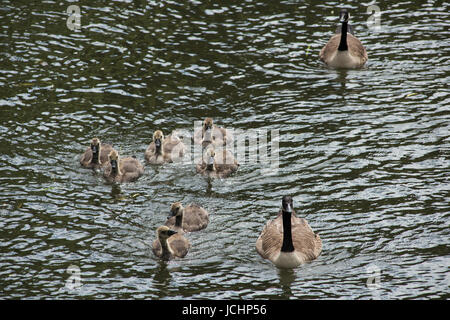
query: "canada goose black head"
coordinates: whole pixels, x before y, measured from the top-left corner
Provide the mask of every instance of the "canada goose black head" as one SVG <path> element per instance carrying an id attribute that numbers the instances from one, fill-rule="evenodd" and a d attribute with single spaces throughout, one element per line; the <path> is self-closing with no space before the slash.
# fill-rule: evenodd
<path id="1" fill-rule="evenodd" d="M 340 14 L 340 21 L 341 23 L 348 22 L 350 17 L 350 15 L 347 9 L 341 9 Z"/>
<path id="2" fill-rule="evenodd" d="M 112 150 L 109 154 L 108 156 L 112 171 L 113 174 L 120 174 L 119 161 L 119 155 L 117 151 L 116 150 Z"/>
<path id="3" fill-rule="evenodd" d="M 284 196 L 282 199 L 282 211 L 288 213 L 292 213 L 293 209 L 293 200 L 291 196 Z"/>
<path id="4" fill-rule="evenodd" d="M 92 162 L 94 163 L 98 163 L 100 162 L 99 158 L 100 152 L 100 140 L 97 138 L 93 138 L 90 146 L 92 153 Z"/>
<path id="5" fill-rule="evenodd" d="M 178 217 L 182 215 L 183 213 L 183 209 L 184 209 L 181 202 L 176 202 L 171 205 L 169 216 L 166 218 L 168 219 L 174 216 Z"/>
<path id="6" fill-rule="evenodd" d="M 168 239 L 171 236 L 177 233 L 178 232 L 171 230 L 169 227 L 165 226 L 162 226 L 158 227 L 156 232 L 157 234 L 157 236 L 160 241 L 161 242 Z"/>

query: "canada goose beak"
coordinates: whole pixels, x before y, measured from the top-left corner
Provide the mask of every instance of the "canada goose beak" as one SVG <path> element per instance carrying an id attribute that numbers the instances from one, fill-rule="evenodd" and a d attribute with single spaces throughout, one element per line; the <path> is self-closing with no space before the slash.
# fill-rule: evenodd
<path id="1" fill-rule="evenodd" d="M 111 166 L 114 170 L 117 169 L 117 160 L 111 160 Z"/>
<path id="2" fill-rule="evenodd" d="M 214 157 L 212 156 L 210 156 L 208 163 L 209 166 L 213 166 L 214 162 Z"/>
<path id="3" fill-rule="evenodd" d="M 162 147 L 161 146 L 161 139 L 155 139 L 155 146 L 158 148 Z"/>
<path id="4" fill-rule="evenodd" d="M 292 212 L 292 208 L 290 204 L 288 202 L 287 207 L 285 211 L 286 212 L 291 213 Z"/>
<path id="5" fill-rule="evenodd" d="M 168 233 L 169 237 L 175 234 L 177 234 L 177 232 L 172 230 L 169 230 Z"/>
<path id="6" fill-rule="evenodd" d="M 96 145 L 91 145 L 91 149 L 93 153 L 98 153 L 98 146 Z"/>

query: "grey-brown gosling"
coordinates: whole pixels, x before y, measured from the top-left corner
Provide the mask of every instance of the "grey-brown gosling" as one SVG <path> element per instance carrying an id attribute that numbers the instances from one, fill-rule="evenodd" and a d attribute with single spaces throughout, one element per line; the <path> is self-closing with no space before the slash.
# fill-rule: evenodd
<path id="1" fill-rule="evenodd" d="M 144 174 L 144 168 L 140 161 L 133 157 L 119 158 L 119 154 L 116 150 L 112 150 L 108 156 L 109 160 L 105 167 L 103 175 L 108 182 L 116 182 L 120 183 L 125 182 L 131 182 L 136 180 Z"/>
<path id="2" fill-rule="evenodd" d="M 169 260 L 177 257 L 181 258 L 185 257 L 188 252 L 190 248 L 190 243 L 186 238 L 175 231 L 166 226 L 159 226 L 156 232 L 157 236 L 153 243 L 152 250 L 155 255 L 165 260 Z"/>
<path id="3" fill-rule="evenodd" d="M 211 143 L 203 154 L 201 161 L 196 165 L 196 171 L 206 177 L 215 178 L 223 178 L 227 177 L 238 170 L 239 165 L 233 155 L 229 150 L 225 149 L 219 149 L 217 152 Z"/>
<path id="4" fill-rule="evenodd" d="M 101 143 L 98 138 L 93 138 L 90 145 L 83 154 L 80 159 L 80 163 L 83 167 L 88 168 L 92 168 L 96 169 L 101 167 L 108 163 L 108 155 L 113 149 L 112 145 L 108 144 Z"/>
<path id="5" fill-rule="evenodd" d="M 153 135 L 153 139 L 146 150 L 145 155 L 145 159 L 148 163 L 153 164 L 162 164 L 166 162 L 173 162 L 179 160 L 184 156 L 185 150 L 185 146 L 179 138 L 174 135 L 169 135 L 168 137 L 164 137 L 164 133 L 160 130 L 156 130 Z"/>
<path id="6" fill-rule="evenodd" d="M 207 117 L 204 121 L 201 130 L 198 129 L 194 134 L 194 143 L 197 144 L 202 145 L 205 147 L 210 144 L 214 144 L 216 146 L 221 146 L 228 145 L 232 144 L 234 140 L 232 135 L 227 129 L 215 126 L 212 118 Z"/>
<path id="7" fill-rule="evenodd" d="M 322 250 L 322 242 L 319 235 L 315 234 L 305 219 L 297 217 L 293 209 L 293 202 L 291 196 L 284 196 L 282 200 L 282 207 L 277 217 L 273 220 L 268 221 L 256 242 L 256 248 L 258 253 L 265 259 L 267 259 L 280 268 L 294 268 L 308 261 L 316 259 L 320 254 Z"/>
<path id="8" fill-rule="evenodd" d="M 330 67 L 335 68 L 353 69 L 362 67 L 367 62 L 368 58 L 367 52 L 360 40 L 353 35 L 353 31 L 348 22 L 349 18 L 349 14 L 346 9 L 342 9 L 340 15 L 341 27 L 337 29 L 336 33 L 321 50 L 319 56 L 322 61 Z"/>
<path id="9" fill-rule="evenodd" d="M 203 208 L 196 204 L 191 203 L 184 208 L 181 202 L 176 202 L 171 205 L 170 212 L 168 219 L 165 225 L 176 231 L 181 232 L 190 232 L 205 229 L 209 222 L 209 213 Z"/>

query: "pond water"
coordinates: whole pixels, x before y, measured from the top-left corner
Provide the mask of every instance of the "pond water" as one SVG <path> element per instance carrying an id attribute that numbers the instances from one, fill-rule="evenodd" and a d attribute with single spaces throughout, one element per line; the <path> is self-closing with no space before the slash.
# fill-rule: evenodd
<path id="1" fill-rule="evenodd" d="M 13 299 L 408 299 L 450 298 L 449 196 L 450 58 L 450 4 L 443 1 L 376 1 L 381 13 L 379 28 L 369 23 L 368 4 L 346 0 L 355 32 L 367 49 L 370 60 L 364 70 L 332 71 L 318 61 L 318 53 L 337 27 L 340 1 L 127 1 L 4 1 L 0 6 L 0 120 L 0 298 Z M 154 130 L 160 129 L 167 134 L 177 129 L 192 134 L 196 122 L 211 116 L 217 125 L 247 132 L 267 132 L 268 144 L 275 151 L 271 138 L 278 136 L 278 167 L 267 168 L 267 163 L 245 159 L 232 177 L 210 181 L 197 174 L 191 157 L 180 163 L 146 167 L 144 176 L 134 183 L 115 185 L 104 182 L 101 173 L 81 168 L 78 160 L 94 136 L 114 144 L 122 156 L 135 155 L 141 162 Z M 275 217 L 285 194 L 293 195 L 295 209 L 323 239 L 323 252 L 317 260 L 292 270 L 281 270 L 259 256 L 254 245 L 266 221 Z M 211 212 L 208 228 L 187 235 L 193 247 L 185 258 L 163 263 L 150 251 L 156 228 L 164 222 L 173 201 L 196 202 Z M 69 4 L 79 6 L 81 29 L 77 29 L 67 11 Z"/>

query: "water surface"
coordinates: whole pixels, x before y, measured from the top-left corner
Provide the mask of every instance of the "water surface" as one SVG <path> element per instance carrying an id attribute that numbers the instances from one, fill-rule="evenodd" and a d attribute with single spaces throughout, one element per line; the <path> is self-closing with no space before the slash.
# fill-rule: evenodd
<path id="1" fill-rule="evenodd" d="M 369 52 L 369 63 L 364 70 L 340 71 L 326 69 L 318 60 L 318 53 L 336 28 L 339 1 L 186 1 L 81 1 L 73 3 L 50 1 L 2 1 L 0 39 L 0 297 L 8 299 L 88 298 L 93 299 L 415 299 L 448 298 L 450 292 L 449 203 L 450 5 L 442 1 L 377 1 L 382 12 L 379 31 L 367 28 L 367 3 L 347 1 L 355 31 Z M 192 132 L 194 122 L 211 115 L 219 125 L 248 132 L 252 130 L 279 130 L 279 170 L 273 175 L 261 174 L 262 163 L 242 162 L 238 172 L 229 179 L 208 181 L 196 174 L 193 161 L 156 167 L 147 166 L 145 174 L 138 182 L 118 186 L 105 183 L 100 174 L 79 167 L 79 158 L 93 136 L 112 143 L 124 155 L 134 155 L 142 161 L 154 130 Z M 279 270 L 257 254 L 254 244 L 266 221 L 276 215 L 284 194 L 292 194 L 297 211 L 323 239 L 323 252 L 318 259 L 293 270 Z M 211 213 L 208 229 L 187 235 L 193 246 L 185 259 L 164 263 L 155 258 L 150 250 L 156 227 L 165 222 L 171 202 L 197 202 Z M 71 30 L 66 26 L 68 4 L 77 4 L 81 9 L 81 30 Z M 66 285 L 72 270 L 79 270 L 80 288 Z M 378 286 L 370 289 L 371 277 Z"/>

